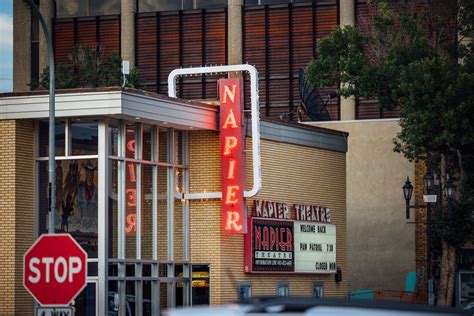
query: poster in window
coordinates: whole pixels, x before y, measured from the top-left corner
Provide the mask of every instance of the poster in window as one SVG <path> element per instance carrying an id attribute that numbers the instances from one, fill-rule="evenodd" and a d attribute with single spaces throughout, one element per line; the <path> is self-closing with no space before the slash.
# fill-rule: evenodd
<path id="1" fill-rule="evenodd" d="M 56 198 L 55 202 L 56 212 L 56 217 L 55 222 L 56 232 L 70 233 L 90 256 L 97 257 L 97 222 L 98 218 L 97 213 L 98 208 L 97 201 L 97 169 L 96 160 L 67 160 L 65 161 L 56 161 Z"/>

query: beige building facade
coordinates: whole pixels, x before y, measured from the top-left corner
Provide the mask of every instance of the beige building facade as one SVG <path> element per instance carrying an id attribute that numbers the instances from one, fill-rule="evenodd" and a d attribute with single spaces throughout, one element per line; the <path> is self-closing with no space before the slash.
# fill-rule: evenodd
<path id="1" fill-rule="evenodd" d="M 182 194 L 221 191 L 221 161 L 220 134 L 216 124 L 218 107 L 118 88 L 57 91 L 57 148 L 56 173 L 57 195 L 56 232 L 69 232 L 88 253 L 89 269 L 87 288 L 75 299 L 76 315 L 84 315 L 134 309 L 137 314 L 150 315 L 175 306 L 203 304 L 217 305 L 255 296 L 285 295 L 314 297 L 343 298 L 347 295 L 346 170 L 347 133 L 294 123 L 288 124 L 267 120 L 260 121 L 262 190 L 246 201 L 248 217 L 255 218 L 254 200 L 286 204 L 289 211 L 287 222 L 293 223 L 295 219 L 293 204 L 322 207 L 331 218 L 325 222 L 304 221 L 310 227 L 333 225 L 337 229 L 333 245 L 334 265 L 322 272 L 246 273 L 244 260 L 246 251 L 243 234 L 231 234 L 223 230 L 222 201 L 216 198 L 188 199 Z M 23 286 L 23 255 L 39 235 L 48 232 L 47 173 L 47 93 L 1 94 L 1 163 L 7 171 L 0 180 L 2 198 L 0 211 L 4 219 L 1 248 L 5 279 L 0 306 L 1 314 L 24 315 L 33 313 L 35 303 Z M 246 187 L 252 187 L 252 136 L 246 137 Z M 340 279 L 336 280 L 336 266 L 340 272 Z M 71 179 L 76 174 L 78 188 Z M 138 303 L 131 306 L 130 296 Z M 73 213 L 67 205 L 72 200 Z M 317 235 L 310 240 L 318 244 Z M 182 119 L 190 114 L 193 120 Z"/>
<path id="2" fill-rule="evenodd" d="M 343 282 L 347 282 L 348 290 L 386 288 L 402 290 L 407 272 L 415 270 L 414 233 L 413 225 L 405 223 L 403 212 L 404 206 L 400 188 L 405 177 L 414 174 L 414 165 L 409 163 L 400 155 L 392 152 L 392 139 L 398 131 L 398 122 L 391 120 L 358 120 L 356 99 L 350 98 L 340 98 L 338 122 L 320 122 L 311 124 L 348 132 L 352 136 L 347 140 L 349 150 L 346 157 L 347 223 L 347 269 L 343 271 Z M 272 78 L 273 64 L 271 58 L 262 63 L 259 58 L 270 54 L 262 47 L 250 47 L 256 43 L 264 43 L 272 35 L 272 24 L 263 36 L 253 39 L 242 26 L 250 13 L 248 27 L 259 21 L 268 21 L 257 15 L 257 11 L 246 9 L 246 1 L 228 0 L 223 27 L 225 31 L 225 43 L 207 45 L 208 49 L 219 45 L 224 48 L 223 59 L 229 64 L 247 63 L 253 50 L 258 59 L 261 76 L 261 98 L 267 97 L 267 90 L 265 71 L 269 71 Z M 275 18 L 272 23 L 276 23 L 280 14 L 298 14 L 311 11 L 313 15 L 309 18 L 303 14 L 292 20 L 294 33 L 306 34 L 297 27 L 309 27 L 305 23 L 311 20 L 312 36 L 309 32 L 307 38 L 313 37 L 312 44 L 316 45 L 322 34 L 328 34 L 336 25 L 357 27 L 358 19 L 364 12 L 364 1 L 340 0 L 336 1 L 321 1 L 322 7 L 315 6 L 306 8 L 291 4 L 292 9 L 281 9 L 278 5 L 264 15 Z M 41 31 L 32 33 L 31 13 L 24 1 L 14 1 L 14 91 L 29 91 L 32 74 L 32 50 L 38 45 L 39 71 L 47 64 L 47 51 Z M 130 61 L 131 66 L 137 65 L 139 46 L 137 16 L 141 13 L 137 6 L 138 0 L 122 0 L 119 7 L 117 49 L 123 59 Z M 48 25 L 53 27 L 57 21 L 49 1 L 40 1 L 41 11 Z M 303 39 L 276 35 L 273 46 L 284 42 L 284 48 L 302 46 Z M 262 192 L 263 199 L 278 202 L 295 203 L 285 197 L 278 199 L 289 188 L 283 187 L 281 192 L 268 197 Z M 403 236 L 402 241 L 389 250 L 383 245 L 392 244 L 393 237 Z M 211 61 L 213 52 L 207 57 L 201 56 L 197 65 Z M 285 86 L 271 91 L 292 91 L 293 96 L 297 95 L 296 89 L 289 89 Z M 84 20 L 84 25 L 92 21 L 91 17 L 78 17 L 69 20 Z M 296 84 L 297 67 L 288 80 Z M 369 263 L 361 253 L 370 253 L 374 259 Z M 282 78 L 276 69 L 273 82 L 277 83 Z M 80 33 L 75 32 L 73 43 L 80 42 Z M 96 32 L 93 36 L 95 41 L 106 35 Z M 312 58 L 313 45 L 303 65 Z M 155 67 L 158 70 L 169 65 L 164 62 Z M 93 29 L 90 25 L 84 27 L 86 33 Z M 154 59 L 145 51 L 145 59 Z M 288 155 L 287 161 L 299 158 Z M 295 50 L 294 57 L 303 53 Z M 281 64 L 292 64 L 285 59 Z M 150 71 L 149 67 L 144 67 L 144 72 Z M 297 194 L 303 196 L 304 188 Z M 284 51 L 280 46 L 275 52 Z M 186 58 L 181 55 L 180 64 Z M 250 20 L 255 13 L 256 21 Z M 217 37 L 217 28 L 212 30 Z M 200 53 L 198 48 L 192 55 Z M 283 103 L 275 97 L 276 103 Z M 394 225 L 385 227 L 386 223 Z M 209 184 L 219 179 L 215 178 Z M 157 81 L 161 80 L 158 74 Z"/>
<path id="3" fill-rule="evenodd" d="M 349 276 L 349 290 L 368 289 L 387 289 L 400 291 L 404 289 L 407 273 L 416 270 L 415 251 L 415 235 L 414 212 L 411 217 L 411 221 L 407 221 L 404 214 L 405 204 L 401 188 L 408 175 L 411 180 L 415 178 L 415 164 L 410 162 L 402 155 L 393 151 L 393 141 L 400 129 L 397 118 L 385 120 L 358 120 L 322 123 L 314 124 L 350 133 L 348 140 L 347 167 L 347 220 Z"/>

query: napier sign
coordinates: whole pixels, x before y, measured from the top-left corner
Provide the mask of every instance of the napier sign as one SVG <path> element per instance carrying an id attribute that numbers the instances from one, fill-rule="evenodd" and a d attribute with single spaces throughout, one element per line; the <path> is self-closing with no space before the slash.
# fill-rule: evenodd
<path id="1" fill-rule="evenodd" d="M 25 287 L 41 306 L 63 306 L 68 305 L 86 285 L 87 267 L 87 254 L 69 234 L 44 234 L 37 240 L 29 250 L 25 253 L 23 263 L 23 282 Z"/>
<path id="2" fill-rule="evenodd" d="M 222 178 L 222 209 L 223 227 L 224 231 L 232 233 L 246 233 L 247 229 L 246 224 L 246 210 L 244 196 L 244 169 L 245 171 L 244 156 L 245 143 L 242 115 L 242 78 L 230 78 L 218 80 L 220 104 L 220 123 Z"/>
<path id="3" fill-rule="evenodd" d="M 297 219 L 289 219 L 289 209 L 287 204 L 265 201 L 254 201 L 254 208 L 253 217 L 248 219 L 249 233 L 244 237 L 245 247 L 245 273 L 336 273 L 337 269 L 336 262 L 336 225 L 330 223 L 330 210 L 325 207 L 294 204 L 293 208 Z"/>

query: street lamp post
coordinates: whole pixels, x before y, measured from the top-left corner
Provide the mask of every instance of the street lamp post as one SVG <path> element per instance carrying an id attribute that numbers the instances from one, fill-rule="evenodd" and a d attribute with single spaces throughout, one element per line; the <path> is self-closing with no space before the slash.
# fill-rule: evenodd
<path id="1" fill-rule="evenodd" d="M 55 206 L 56 197 L 55 178 L 55 104 L 55 72 L 54 57 L 52 39 L 45 21 L 38 8 L 32 0 L 27 0 L 27 1 L 33 12 L 40 22 L 47 44 L 49 64 L 49 159 L 48 163 L 49 185 L 49 200 L 50 212 L 48 233 L 53 234 L 55 233 L 55 217 L 56 213 Z"/>
<path id="2" fill-rule="evenodd" d="M 407 176 L 407 179 L 403 187 L 402 187 L 406 204 L 406 219 L 410 219 L 410 208 L 426 208 L 427 210 L 426 222 L 427 246 L 427 254 L 426 252 L 427 260 L 427 276 L 429 281 L 431 279 L 432 271 L 431 263 L 432 259 L 431 250 L 431 224 L 433 224 L 431 217 L 431 208 L 430 204 L 436 202 L 436 199 L 432 200 L 427 198 L 425 201 L 427 203 L 424 205 L 410 205 L 410 201 L 413 193 L 413 186 L 410 181 Z M 453 197 L 454 191 L 454 187 L 450 175 L 446 173 L 446 179 L 443 192 L 446 197 L 447 201 L 448 211 L 448 215 L 450 218 L 451 206 L 451 202 Z M 428 196 L 431 192 L 434 185 L 434 179 L 433 175 L 428 171 L 423 178 L 424 187 L 425 191 Z M 429 299 L 429 303 L 434 305 L 434 297 Z"/>

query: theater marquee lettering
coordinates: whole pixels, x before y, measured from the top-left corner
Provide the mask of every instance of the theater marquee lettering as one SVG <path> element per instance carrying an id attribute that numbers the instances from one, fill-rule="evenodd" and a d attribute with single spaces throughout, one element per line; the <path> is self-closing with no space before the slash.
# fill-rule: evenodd
<path id="1" fill-rule="evenodd" d="M 254 201 L 253 217 L 248 219 L 249 232 L 245 237 L 245 272 L 250 273 L 268 272 L 281 273 L 285 272 L 304 273 L 333 273 L 337 272 L 336 259 L 336 225 L 330 223 L 330 210 L 326 207 L 302 205 L 298 204 L 293 205 L 297 220 L 289 218 L 288 205 L 284 203 L 279 203 L 267 201 Z"/>

